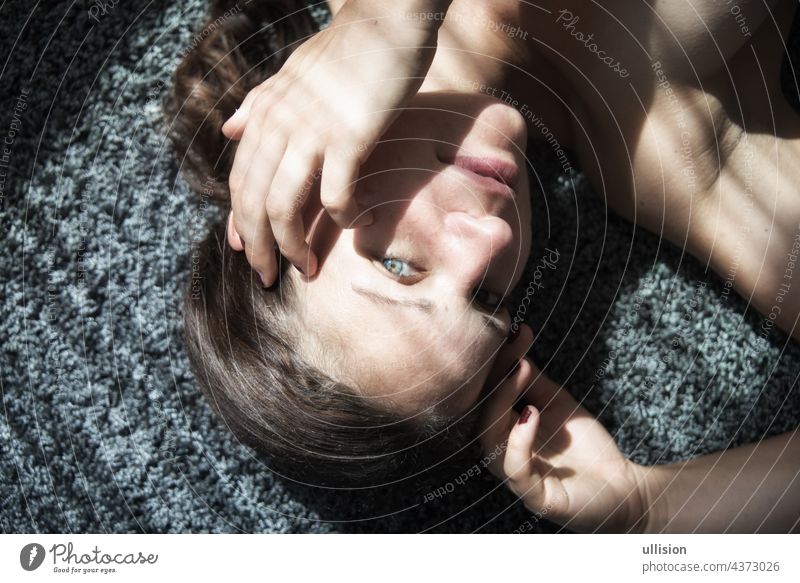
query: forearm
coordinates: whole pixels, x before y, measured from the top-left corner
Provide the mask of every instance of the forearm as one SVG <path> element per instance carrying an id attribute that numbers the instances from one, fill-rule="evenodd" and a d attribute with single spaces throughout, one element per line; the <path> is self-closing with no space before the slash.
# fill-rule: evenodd
<path id="1" fill-rule="evenodd" d="M 800 433 L 796 430 L 758 442 L 676 464 L 640 468 L 643 495 L 647 509 L 642 529 L 646 532 L 786 532 L 797 530 L 800 519 Z"/>
<path id="2" fill-rule="evenodd" d="M 355 23 L 369 25 L 357 27 L 360 35 L 370 40 L 361 43 L 358 36 L 351 42 L 355 51 L 365 43 L 375 49 L 376 39 L 381 39 L 388 52 L 396 59 L 403 59 L 405 63 L 403 70 L 415 92 L 424 79 L 436 53 L 438 41 L 438 31 L 443 23 L 446 12 L 453 0 L 347 0 L 340 5 L 340 10 L 333 4 L 334 18 L 329 28 L 335 29 L 339 26 L 349 28 Z"/>
<path id="3" fill-rule="evenodd" d="M 443 24 L 445 14 L 454 0 L 345 0 L 338 4 L 352 10 L 357 10 L 365 15 L 372 15 L 392 19 L 397 26 L 412 27 L 435 31 Z M 338 7 L 332 6 L 334 13 L 338 13 Z"/>

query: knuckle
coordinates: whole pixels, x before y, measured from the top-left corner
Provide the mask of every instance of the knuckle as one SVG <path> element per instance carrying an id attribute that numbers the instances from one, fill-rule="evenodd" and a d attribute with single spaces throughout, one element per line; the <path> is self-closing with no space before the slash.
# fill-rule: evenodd
<path id="1" fill-rule="evenodd" d="M 284 222 L 291 213 L 292 205 L 290 198 L 273 193 L 268 196 L 266 200 L 265 206 L 267 214 L 271 222 L 276 222 L 280 223 Z"/>
<path id="2" fill-rule="evenodd" d="M 357 210 L 355 207 L 355 202 L 350 194 L 342 190 L 329 189 L 325 192 L 321 192 L 320 201 L 327 211 L 342 215 L 349 214 Z"/>
<path id="3" fill-rule="evenodd" d="M 232 223 L 233 231 L 237 234 L 244 239 L 246 231 L 246 223 L 238 215 L 234 215 Z"/>
<path id="4" fill-rule="evenodd" d="M 292 106 L 288 103 L 286 99 L 278 99 L 274 100 L 270 97 L 266 96 L 262 99 L 264 100 L 263 111 L 265 111 L 268 121 L 266 127 L 271 127 L 273 131 L 289 131 L 297 127 L 302 124 L 294 123 L 301 120 L 297 120 Z"/>
<path id="5" fill-rule="evenodd" d="M 251 91 L 255 95 L 259 95 L 269 91 L 275 84 L 277 75 L 274 75 L 269 77 L 260 83 L 253 89 Z"/>
<path id="6" fill-rule="evenodd" d="M 242 239 L 248 243 L 248 248 L 253 249 L 262 244 L 263 239 L 268 238 L 268 233 L 263 222 L 246 220 L 235 223 L 236 230 Z"/>
<path id="7" fill-rule="evenodd" d="M 286 222 L 280 230 L 280 235 L 282 239 L 282 243 L 286 246 L 292 249 L 302 250 L 307 247 L 305 240 L 305 233 L 301 226 L 296 223 L 298 222 Z"/>
<path id="8" fill-rule="evenodd" d="M 257 242 L 257 235 L 259 235 L 259 229 L 252 225 L 246 224 L 239 227 L 237 227 L 237 231 L 242 239 L 246 242 L 246 250 L 253 251 L 254 246 Z"/>
<path id="9" fill-rule="evenodd" d="M 254 111 L 262 111 L 269 107 L 271 100 L 269 92 L 266 88 L 260 86 L 255 89 L 252 99 L 252 104 L 251 109 Z"/>
<path id="10" fill-rule="evenodd" d="M 320 199 L 322 204 L 326 210 L 335 214 L 342 214 L 346 209 L 346 200 L 341 194 L 328 192 L 329 193 L 322 193 Z"/>
<path id="11" fill-rule="evenodd" d="M 341 141 L 328 148 L 326 152 L 326 157 L 336 161 L 337 164 L 344 167 L 352 167 L 357 166 L 364 162 L 368 155 L 370 149 L 367 140 L 359 137 L 360 134 L 348 127 L 347 133 L 348 137 L 347 141 Z"/>
<path id="12" fill-rule="evenodd" d="M 255 213 L 258 217 L 263 211 L 267 195 L 266 188 L 262 182 L 251 179 L 245 182 L 239 194 L 242 208 L 251 213 Z"/>
<path id="13" fill-rule="evenodd" d="M 239 220 L 235 223 L 236 225 L 243 224 L 248 224 L 257 221 L 263 214 L 263 207 L 259 200 L 249 197 L 241 200 L 239 213 Z"/>
<path id="14" fill-rule="evenodd" d="M 242 170 L 236 165 L 234 165 L 229 174 L 228 183 L 231 196 L 233 198 L 238 196 L 244 184 L 244 176 Z"/>
<path id="15" fill-rule="evenodd" d="M 298 77 L 291 71 L 292 67 L 289 65 L 292 58 L 297 58 L 298 52 L 295 51 L 290 55 L 280 72 L 269 80 L 273 82 L 269 86 L 272 91 L 284 93 L 287 89 L 292 87 L 298 81 Z"/>
<path id="16" fill-rule="evenodd" d="M 370 135 L 375 132 L 374 122 L 371 116 L 366 114 L 360 114 L 358 115 L 347 115 L 343 121 L 343 125 L 347 131 L 344 135 L 348 137 L 342 140 L 342 142 L 346 141 L 348 145 L 364 143 L 368 141 Z"/>

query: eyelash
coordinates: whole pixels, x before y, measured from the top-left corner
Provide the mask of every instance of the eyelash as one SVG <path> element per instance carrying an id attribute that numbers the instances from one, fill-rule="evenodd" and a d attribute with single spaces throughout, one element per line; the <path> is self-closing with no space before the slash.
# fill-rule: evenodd
<path id="1" fill-rule="evenodd" d="M 380 263 L 383 268 L 394 277 L 400 280 L 405 280 L 414 277 L 420 273 L 415 269 L 406 261 L 395 257 L 388 256 L 381 259 Z M 404 264 L 406 267 L 410 268 L 415 272 L 406 274 L 398 274 L 393 272 L 386 264 L 391 262 L 400 263 Z"/>
<path id="2" fill-rule="evenodd" d="M 418 271 L 410 265 L 410 263 L 397 257 L 387 256 L 380 260 L 381 267 L 397 280 L 407 280 L 419 275 Z M 487 290 L 478 288 L 473 291 L 471 299 L 485 309 L 491 311 L 496 311 L 506 307 L 506 300 L 501 296 Z M 398 274 L 393 272 L 387 265 L 393 263 L 400 263 L 414 271 L 414 273 L 408 274 Z M 489 294 L 500 299 L 494 302 L 486 301 L 482 301 L 479 297 Z"/>

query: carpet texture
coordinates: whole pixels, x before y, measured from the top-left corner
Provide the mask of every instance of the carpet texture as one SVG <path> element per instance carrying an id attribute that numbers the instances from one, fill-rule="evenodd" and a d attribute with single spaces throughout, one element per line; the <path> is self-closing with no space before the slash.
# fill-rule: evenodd
<path id="1" fill-rule="evenodd" d="M 458 484 L 442 484 L 446 494 L 432 501 L 402 492 L 341 492 L 302 488 L 277 478 L 220 426 L 197 391 L 180 339 L 182 291 L 191 277 L 192 245 L 220 215 L 201 205 L 180 178 L 165 139 L 158 104 L 169 87 L 171 73 L 204 16 L 203 1 L 105 3 L 31 3 L 15 1 L 0 6 L 2 100 L 0 138 L 8 145 L 0 161 L 0 210 L 5 243 L 0 258 L 2 297 L 0 319 L 2 411 L 0 415 L 0 531 L 14 532 L 552 532 L 558 527 L 533 517 L 485 470 Z M 800 410 L 800 348 L 779 331 L 762 336 L 763 319 L 723 286 L 725 282 L 678 249 L 606 212 L 579 173 L 564 173 L 548 145 L 531 147 L 532 181 L 541 180 L 543 194 L 535 195 L 535 244 L 521 294 L 531 279 L 541 282 L 525 315 L 538 335 L 532 353 L 537 363 L 600 416 L 627 455 L 642 463 L 664 463 L 714 451 L 795 428 Z M 535 270 L 546 248 L 559 251 L 555 269 Z"/>

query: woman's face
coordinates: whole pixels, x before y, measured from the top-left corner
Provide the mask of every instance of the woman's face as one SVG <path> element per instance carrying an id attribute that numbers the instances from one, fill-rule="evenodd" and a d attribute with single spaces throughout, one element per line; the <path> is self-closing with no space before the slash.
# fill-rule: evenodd
<path id="1" fill-rule="evenodd" d="M 363 395 L 380 399 L 402 414 L 412 415 L 430 406 L 451 413 L 463 412 L 477 400 L 497 352 L 509 333 L 510 315 L 500 303 L 516 284 L 530 252 L 530 199 L 524 161 L 527 128 L 518 111 L 482 93 L 419 93 L 390 128 L 362 168 L 355 195 L 361 208 L 373 211 L 374 223 L 355 229 L 339 230 L 325 213 L 320 213 L 309 240 L 320 261 L 317 275 L 307 280 L 300 278 L 299 311 L 315 345 L 313 359 L 332 362 L 332 377 L 359 387 Z"/>

